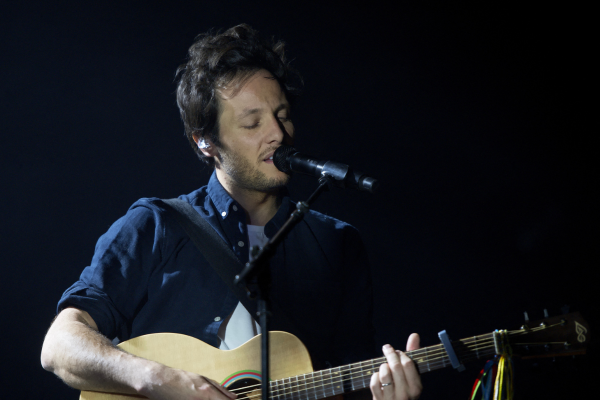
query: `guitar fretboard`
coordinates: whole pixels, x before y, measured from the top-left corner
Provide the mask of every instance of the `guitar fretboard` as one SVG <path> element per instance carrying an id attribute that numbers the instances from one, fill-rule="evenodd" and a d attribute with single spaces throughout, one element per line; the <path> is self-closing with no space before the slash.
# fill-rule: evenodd
<path id="1" fill-rule="evenodd" d="M 387 362 L 385 357 L 381 357 L 361 362 L 287 378 L 271 382 L 270 387 L 272 400 L 316 400 L 351 392 L 369 387 L 372 374 L 379 371 L 380 364 Z M 453 347 L 460 360 L 465 362 L 489 356 L 495 353 L 493 335 L 487 334 L 452 342 Z M 416 365 L 420 373 L 427 372 L 443 368 L 451 365 L 450 358 L 441 344 L 406 352 Z"/>

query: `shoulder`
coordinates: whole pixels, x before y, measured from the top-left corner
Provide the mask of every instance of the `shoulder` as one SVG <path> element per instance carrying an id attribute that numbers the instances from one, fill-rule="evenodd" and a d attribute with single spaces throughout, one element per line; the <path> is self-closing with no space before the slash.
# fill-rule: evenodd
<path id="1" fill-rule="evenodd" d="M 113 223 L 107 234 L 109 236 L 121 236 L 125 234 L 131 235 L 137 233 L 152 233 L 156 236 L 163 236 L 177 225 L 175 221 L 170 215 L 168 206 L 163 199 L 155 197 L 147 197 L 139 199 L 131 205 L 127 211 L 123 216 Z M 187 202 L 200 212 L 204 211 L 204 202 L 206 195 L 205 188 L 203 187 L 188 194 L 179 196 L 178 198 Z"/>
<path id="2" fill-rule="evenodd" d="M 195 207 L 204 207 L 208 196 L 208 186 L 204 186 L 188 194 L 180 195 L 178 198 L 187 202 L 191 205 Z"/>
<path id="3" fill-rule="evenodd" d="M 128 214 L 137 215 L 135 216 L 150 218 L 163 218 L 168 211 L 168 207 L 163 199 L 155 197 L 144 197 L 146 198 L 141 198 L 131 205 L 128 211 Z M 178 199 L 185 201 L 189 204 L 196 208 L 204 208 L 207 195 L 205 186 L 190 193 L 178 196 Z"/>
<path id="4" fill-rule="evenodd" d="M 358 233 L 358 230 L 352 225 L 348 223 L 327 215 L 311 209 L 305 216 L 305 219 L 309 224 L 331 232 L 335 232 L 337 231 L 346 233 L 351 232 Z"/>
<path id="5" fill-rule="evenodd" d="M 319 242 L 326 252 L 331 252 L 335 253 L 339 251 L 347 252 L 349 248 L 363 248 L 362 241 L 358 229 L 352 225 L 348 223 L 338 219 L 313 210 L 311 210 L 304 216 L 304 221 L 306 225 Z"/>

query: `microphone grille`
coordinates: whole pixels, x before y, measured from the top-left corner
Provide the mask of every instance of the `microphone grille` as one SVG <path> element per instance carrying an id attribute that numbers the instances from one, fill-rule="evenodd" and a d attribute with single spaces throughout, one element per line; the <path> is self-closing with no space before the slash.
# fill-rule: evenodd
<path id="1" fill-rule="evenodd" d="M 297 152 L 297 150 L 291 146 L 286 145 L 282 145 L 276 150 L 273 156 L 273 162 L 277 169 L 287 174 L 291 175 L 292 171 L 290 165 L 287 161 L 288 156 Z"/>

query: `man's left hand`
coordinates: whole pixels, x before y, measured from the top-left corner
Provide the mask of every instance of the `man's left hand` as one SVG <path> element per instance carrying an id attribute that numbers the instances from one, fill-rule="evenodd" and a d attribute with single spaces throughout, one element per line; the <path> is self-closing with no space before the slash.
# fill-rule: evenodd
<path id="1" fill-rule="evenodd" d="M 383 351 L 388 363 L 382 364 L 378 373 L 374 373 L 371 378 L 370 387 L 373 396 L 373 400 L 414 400 L 418 399 L 422 391 L 422 386 L 420 376 L 413 361 L 403 352 L 394 349 L 389 345 L 384 345 Z M 419 343 L 420 339 L 418 334 L 414 333 L 410 335 L 407 344 L 407 351 L 411 351 L 419 348 Z"/>

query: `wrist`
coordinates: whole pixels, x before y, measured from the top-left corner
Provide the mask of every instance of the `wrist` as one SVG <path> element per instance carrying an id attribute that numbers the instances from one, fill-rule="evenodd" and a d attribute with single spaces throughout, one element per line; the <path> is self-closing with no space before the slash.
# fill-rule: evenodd
<path id="1" fill-rule="evenodd" d="M 161 386 L 164 382 L 164 378 L 167 372 L 170 368 L 160 363 L 144 359 L 137 359 L 140 361 L 140 365 L 136 365 L 134 369 L 135 373 L 134 376 L 134 380 L 131 385 L 138 394 L 148 397 L 153 392 L 154 392 L 157 386 Z"/>

